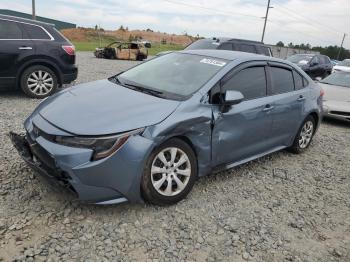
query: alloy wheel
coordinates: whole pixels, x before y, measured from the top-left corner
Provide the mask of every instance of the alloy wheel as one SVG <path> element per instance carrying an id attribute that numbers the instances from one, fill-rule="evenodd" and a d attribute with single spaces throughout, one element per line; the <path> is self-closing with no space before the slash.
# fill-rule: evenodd
<path id="1" fill-rule="evenodd" d="M 314 125 L 312 121 L 307 121 L 302 128 L 299 138 L 299 147 L 302 149 L 306 148 L 309 144 L 312 138 L 312 137 L 314 130 Z"/>
<path id="2" fill-rule="evenodd" d="M 189 158 L 185 152 L 178 148 L 174 147 L 168 147 L 159 152 L 154 159 L 151 168 L 151 181 L 153 186 L 156 191 L 162 195 L 167 196 L 173 196 L 178 194 L 183 191 L 186 187 L 190 179 L 191 173 L 191 164 Z"/>
<path id="3" fill-rule="evenodd" d="M 39 71 L 35 71 L 30 74 L 27 80 L 27 84 L 28 88 L 33 94 L 42 96 L 47 94 L 53 89 L 54 85 L 54 81 L 52 75 L 48 72 L 41 70 L 37 70 Z"/>

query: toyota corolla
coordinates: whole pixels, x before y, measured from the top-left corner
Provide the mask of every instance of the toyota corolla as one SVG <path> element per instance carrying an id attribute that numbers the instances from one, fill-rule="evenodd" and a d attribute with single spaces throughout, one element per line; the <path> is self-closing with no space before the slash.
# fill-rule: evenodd
<path id="1" fill-rule="evenodd" d="M 322 113 L 322 90 L 298 67 L 286 61 L 247 53 L 217 50 L 194 50 L 171 53 L 146 62 L 108 79 L 79 85 L 62 91 L 44 100 L 24 122 L 25 132 L 21 134 L 10 133 L 13 144 L 25 161 L 40 174 L 71 189 L 79 199 L 90 203 L 109 204 L 127 201 L 134 202 L 146 201 L 158 205 L 174 204 L 187 196 L 198 177 L 229 168 L 285 148 L 300 154 L 309 146 L 319 124 Z"/>

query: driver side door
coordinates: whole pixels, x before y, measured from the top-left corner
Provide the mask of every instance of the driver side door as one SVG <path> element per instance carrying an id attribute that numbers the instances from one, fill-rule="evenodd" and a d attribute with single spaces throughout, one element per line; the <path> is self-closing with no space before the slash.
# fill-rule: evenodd
<path id="1" fill-rule="evenodd" d="M 221 82 L 221 94 L 228 90 L 240 91 L 244 95 L 244 100 L 240 103 L 229 107 L 222 111 L 222 105 L 214 106 L 213 109 L 214 127 L 212 133 L 212 158 L 214 166 L 235 163 L 255 156 L 265 152 L 274 147 L 269 143 L 272 124 L 272 117 L 271 112 L 274 106 L 272 98 L 268 96 L 268 81 L 266 68 L 267 62 L 256 62 L 235 70 L 224 77 Z"/>

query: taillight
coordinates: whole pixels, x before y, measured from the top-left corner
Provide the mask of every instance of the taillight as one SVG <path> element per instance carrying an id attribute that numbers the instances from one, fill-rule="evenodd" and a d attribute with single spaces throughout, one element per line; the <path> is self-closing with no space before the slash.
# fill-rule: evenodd
<path id="1" fill-rule="evenodd" d="M 63 48 L 63 50 L 69 55 L 73 55 L 71 56 L 75 55 L 75 47 L 71 45 L 65 45 L 61 47 Z"/>
<path id="2" fill-rule="evenodd" d="M 320 93 L 320 97 L 323 97 L 325 93 L 323 89 L 321 87 Z"/>

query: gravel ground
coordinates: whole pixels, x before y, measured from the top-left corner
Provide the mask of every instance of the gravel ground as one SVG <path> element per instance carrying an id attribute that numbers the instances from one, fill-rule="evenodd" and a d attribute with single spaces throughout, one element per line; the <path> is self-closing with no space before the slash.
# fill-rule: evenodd
<path id="1" fill-rule="evenodd" d="M 174 206 L 164 207 L 127 203 L 114 206 L 101 206 L 85 205 L 72 200 L 59 189 L 54 190 L 40 180 L 24 163 L 11 145 L 6 133 L 12 130 L 21 131 L 23 121 L 39 102 L 25 97 L 18 92 L 0 94 L 0 260 L 39 261 L 227 261 L 350 261 L 350 125 L 332 121 L 323 123 L 308 151 L 301 155 L 295 155 L 282 151 L 231 170 L 199 179 L 187 199 Z M 78 83 L 104 78 L 132 66 L 136 62 L 102 60 L 94 59 L 90 53 L 78 53 L 78 61 L 80 68 Z"/>

